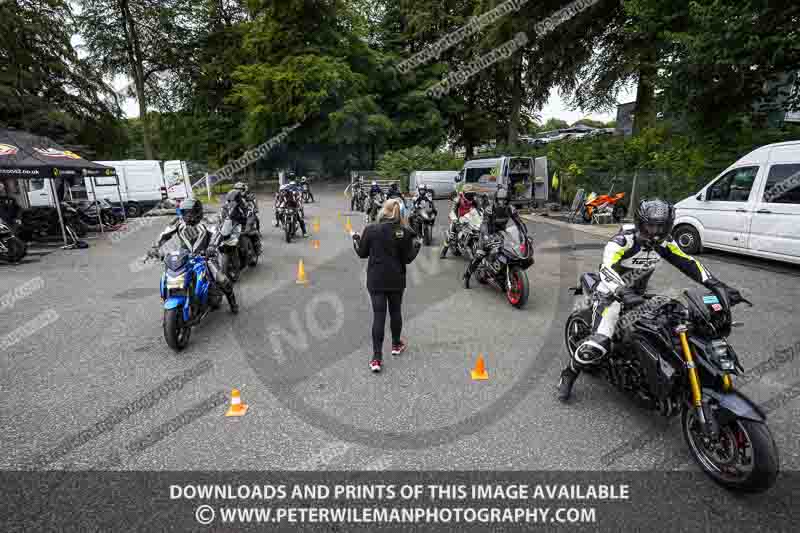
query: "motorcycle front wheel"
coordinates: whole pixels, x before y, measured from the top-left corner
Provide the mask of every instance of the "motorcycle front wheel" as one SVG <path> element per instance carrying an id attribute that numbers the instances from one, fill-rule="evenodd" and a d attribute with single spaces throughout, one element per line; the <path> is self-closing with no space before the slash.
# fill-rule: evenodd
<path id="1" fill-rule="evenodd" d="M 528 300 L 530 289 L 530 283 L 526 271 L 516 266 L 511 266 L 509 276 L 511 286 L 506 288 L 506 296 L 509 303 L 516 308 L 522 308 Z"/>
<path id="2" fill-rule="evenodd" d="M 169 347 L 176 351 L 181 351 L 187 346 L 191 335 L 191 327 L 185 327 L 183 320 L 183 308 L 173 308 L 164 311 L 163 323 L 163 327 L 165 339 Z"/>
<path id="3" fill-rule="evenodd" d="M 9 240 L 4 243 L 7 249 L 8 249 L 6 257 L 9 263 L 18 263 L 24 258 L 27 252 L 27 246 L 23 241 L 15 236 L 12 236 Z"/>
<path id="4" fill-rule="evenodd" d="M 684 437 L 695 460 L 705 473 L 718 483 L 730 489 L 751 492 L 762 492 L 770 488 L 775 482 L 779 469 L 779 463 L 777 447 L 769 429 L 764 423 L 738 418 L 720 426 L 719 436 L 713 440 L 704 437 L 695 410 L 685 406 L 682 415 L 682 426 Z"/>
<path id="5" fill-rule="evenodd" d="M 285 238 L 287 243 L 290 243 L 292 238 L 294 235 L 294 222 L 292 221 L 285 225 Z"/>
<path id="6" fill-rule="evenodd" d="M 424 243 L 426 246 L 430 246 L 432 242 L 432 227 L 433 226 L 425 224 L 423 230 L 423 237 Z"/>

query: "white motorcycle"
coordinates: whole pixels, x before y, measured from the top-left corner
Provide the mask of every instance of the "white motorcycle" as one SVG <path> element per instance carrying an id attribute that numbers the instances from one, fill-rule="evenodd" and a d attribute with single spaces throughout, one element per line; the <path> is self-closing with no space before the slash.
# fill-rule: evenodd
<path id="1" fill-rule="evenodd" d="M 475 252 L 475 247 L 478 245 L 482 220 L 482 215 L 477 208 L 473 208 L 462 217 L 458 217 L 451 211 L 449 215 L 451 224 L 455 224 L 455 242 L 447 244 L 452 250 L 454 255 L 458 256 L 462 255 L 470 261 L 474 258 Z"/>

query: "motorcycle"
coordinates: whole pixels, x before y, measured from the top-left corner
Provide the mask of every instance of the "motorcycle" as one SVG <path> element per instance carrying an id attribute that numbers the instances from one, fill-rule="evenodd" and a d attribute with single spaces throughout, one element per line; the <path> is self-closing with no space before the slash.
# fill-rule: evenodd
<path id="1" fill-rule="evenodd" d="M 61 235 L 61 227 L 59 221 L 58 212 L 55 207 L 45 206 L 40 206 L 23 210 L 20 217 L 21 221 L 18 234 L 23 241 L 45 240 L 49 237 Z M 63 201 L 60 208 L 66 229 L 70 229 L 79 237 L 83 237 L 89 232 L 89 226 L 81 220 L 77 210 Z"/>
<path id="2" fill-rule="evenodd" d="M 365 210 L 365 205 L 366 193 L 361 186 L 355 185 L 353 189 L 350 206 L 350 211 L 358 211 L 360 212 Z"/>
<path id="3" fill-rule="evenodd" d="M 301 194 L 301 198 L 304 203 L 314 203 L 314 198 L 312 193 L 311 193 L 309 184 L 306 182 L 301 184 L 302 189 Z"/>
<path id="4" fill-rule="evenodd" d="M 27 252 L 27 244 L 15 235 L 12 227 L 0 217 L 0 257 L 10 263 L 17 263 L 23 259 Z"/>
<path id="5" fill-rule="evenodd" d="M 99 226 L 101 219 L 104 226 L 115 226 L 122 223 L 124 219 L 121 208 L 114 208 L 106 199 L 102 199 L 95 202 L 84 200 L 69 202 L 67 203 L 76 210 L 81 221 L 88 226 Z"/>
<path id="6" fill-rule="evenodd" d="M 259 258 L 263 251 L 262 240 L 260 229 L 260 221 L 258 217 L 258 208 L 254 198 L 248 199 L 247 222 L 242 235 L 244 238 L 250 242 L 249 249 L 244 251 L 248 253 L 243 254 L 243 258 L 248 266 L 253 267 L 257 265 Z"/>
<path id="7" fill-rule="evenodd" d="M 365 215 L 365 223 L 375 222 L 377 218 L 379 212 L 386 200 L 384 192 L 381 192 L 368 199 L 367 211 Z"/>
<path id="8" fill-rule="evenodd" d="M 702 290 L 684 290 L 683 301 L 647 293 L 630 311 L 629 326 L 616 329 L 612 349 L 606 358 L 592 368 L 612 384 L 629 395 L 641 406 L 658 412 L 665 417 L 673 417 L 680 413 L 683 436 L 694 459 L 704 472 L 721 485 L 732 489 L 754 491 L 764 491 L 774 483 L 778 472 L 778 451 L 761 409 L 749 398 L 734 388 L 733 376 L 744 374 L 744 370 L 734 349 L 727 339 L 732 327 L 742 325 L 732 322 L 730 297 L 725 289 L 709 292 Z M 572 289 L 575 295 L 584 298 L 583 307 L 570 314 L 565 329 L 565 342 L 570 355 L 592 331 L 592 295 L 600 281 L 599 274 L 589 273 L 581 277 L 580 286 Z M 627 318 L 623 313 L 620 322 Z"/>
<path id="9" fill-rule="evenodd" d="M 530 283 L 526 270 L 534 263 L 533 252 L 533 240 L 529 235 L 525 226 L 514 223 L 508 225 L 505 229 L 492 236 L 494 240 L 491 249 L 478 265 L 475 272 L 476 278 L 481 284 L 489 284 L 505 293 L 508 303 L 516 308 L 522 308 L 527 302 L 530 292 Z"/>
<path id="10" fill-rule="evenodd" d="M 215 227 L 211 227 L 212 234 L 211 239 L 211 244 L 219 250 L 219 264 L 221 271 L 235 283 L 239 280 L 242 268 L 241 253 L 240 249 L 243 243 L 246 239 L 241 238 L 242 229 L 240 224 L 233 223 L 233 220 L 227 217 L 223 217 L 221 225 Z"/>
<path id="11" fill-rule="evenodd" d="M 436 215 L 433 209 L 432 194 L 428 192 L 425 200 L 417 205 L 413 210 L 409 218 L 409 223 L 412 228 L 417 234 L 422 236 L 425 245 L 430 246 L 432 242 L 433 227 L 435 223 Z"/>
<path id="12" fill-rule="evenodd" d="M 160 293 L 163 304 L 163 329 L 165 339 L 169 347 L 176 351 L 183 350 L 188 344 L 193 327 L 200 323 L 212 311 L 218 309 L 221 305 L 223 294 L 213 280 L 221 278 L 212 256 L 208 257 L 202 254 L 194 254 L 185 248 L 179 250 L 167 253 L 163 257 L 164 268 L 160 283 Z"/>
<path id="13" fill-rule="evenodd" d="M 297 233 L 299 226 L 299 220 L 300 214 L 298 208 L 284 207 L 279 211 L 279 224 L 284 228 L 286 242 L 290 243 Z"/>
<path id="14" fill-rule="evenodd" d="M 454 255 L 459 256 L 463 256 L 471 261 L 475 253 L 475 248 L 478 244 L 480 233 L 480 228 L 482 221 L 482 214 L 477 208 L 473 208 L 459 219 L 451 210 L 449 217 L 451 224 L 455 223 L 455 243 L 447 243 L 452 249 Z"/>
<path id="15" fill-rule="evenodd" d="M 606 216 L 610 215 L 615 223 L 620 223 L 625 217 L 627 213 L 627 208 L 622 202 L 625 196 L 623 191 L 612 196 L 613 184 L 613 180 L 608 194 L 598 196 L 592 193 L 582 207 L 582 214 L 583 220 L 587 223 L 591 223 L 595 215 L 600 216 Z"/>

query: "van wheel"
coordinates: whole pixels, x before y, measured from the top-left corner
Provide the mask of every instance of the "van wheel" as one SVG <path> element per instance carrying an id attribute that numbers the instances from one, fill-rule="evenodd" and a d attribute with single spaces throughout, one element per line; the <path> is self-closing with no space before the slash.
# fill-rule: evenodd
<path id="1" fill-rule="evenodd" d="M 126 213 L 129 218 L 134 218 L 140 216 L 141 212 L 141 209 L 138 204 L 132 203 L 126 203 Z"/>
<path id="2" fill-rule="evenodd" d="M 689 225 L 682 225 L 674 230 L 673 237 L 683 252 L 690 255 L 699 253 L 701 248 L 701 240 L 699 234 L 696 229 Z"/>

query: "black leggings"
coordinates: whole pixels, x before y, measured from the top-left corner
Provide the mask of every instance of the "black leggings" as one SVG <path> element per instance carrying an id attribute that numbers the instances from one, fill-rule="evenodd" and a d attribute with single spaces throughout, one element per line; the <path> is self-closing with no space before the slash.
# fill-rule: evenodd
<path id="1" fill-rule="evenodd" d="M 382 350 L 387 309 L 387 302 L 390 316 L 390 324 L 393 344 L 399 344 L 402 327 L 402 321 L 401 310 L 403 290 L 386 292 L 380 291 L 370 291 L 370 296 L 372 303 L 374 313 L 372 331 L 374 359 L 382 359 Z"/>

